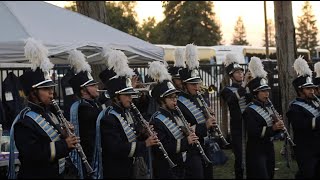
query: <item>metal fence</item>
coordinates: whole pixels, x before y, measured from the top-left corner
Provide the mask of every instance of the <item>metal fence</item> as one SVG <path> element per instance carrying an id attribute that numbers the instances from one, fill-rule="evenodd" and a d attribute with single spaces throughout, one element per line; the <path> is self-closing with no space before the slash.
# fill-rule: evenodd
<path id="1" fill-rule="evenodd" d="M 220 99 L 219 93 L 225 85 L 229 83 L 229 77 L 225 74 L 225 70 L 223 65 L 208 64 L 200 64 L 200 74 L 203 81 L 203 85 L 207 86 L 214 85 L 217 89 L 213 93 L 209 94 L 209 101 L 211 106 L 216 114 L 217 119 L 218 123 L 222 123 L 222 121 L 228 119 L 228 113 L 222 108 L 227 106 L 221 102 Z M 277 68 L 276 66 L 276 62 L 264 62 L 265 68 L 268 72 L 269 85 L 272 87 L 271 97 L 278 112 L 281 112 L 280 106 L 281 102 L 279 93 Z M 61 81 L 62 77 L 66 74 L 70 67 L 69 65 L 60 65 L 54 67 L 50 72 L 54 81 L 57 85 L 54 90 L 56 97 L 56 99 L 60 106 L 63 106 L 63 95 L 61 85 Z M 23 74 L 24 71 L 31 67 L 15 67 L 11 68 L 5 67 L 0 67 L 0 81 L 1 79 L 0 87 L 1 87 L 2 83 L 10 72 L 12 72 L 18 77 Z M 143 81 L 145 81 L 145 77 L 147 73 L 148 65 L 146 64 L 136 64 L 134 65 L 130 65 L 130 68 L 137 69 L 140 74 Z M 247 65 L 243 64 L 241 66 L 247 71 Z M 0 88 L 1 93 L 2 97 L 3 97 L 2 87 Z M 226 126 L 229 127 L 229 125 Z"/>

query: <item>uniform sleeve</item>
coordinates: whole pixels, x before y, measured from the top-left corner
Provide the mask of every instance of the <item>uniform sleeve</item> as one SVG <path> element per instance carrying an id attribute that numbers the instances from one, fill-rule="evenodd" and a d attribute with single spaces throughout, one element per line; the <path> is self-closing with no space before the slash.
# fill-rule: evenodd
<path id="1" fill-rule="evenodd" d="M 267 127 L 266 125 L 261 122 L 261 120 L 254 110 L 250 108 L 246 108 L 246 109 L 243 114 L 243 117 L 245 121 L 246 125 L 247 132 L 248 136 L 249 136 L 255 139 L 264 139 L 268 140 L 271 137 L 275 135 L 275 131 L 272 130 L 272 125 L 271 127 Z"/>
<path id="2" fill-rule="evenodd" d="M 54 142 L 50 142 L 45 138 L 49 137 L 39 136 L 40 132 L 35 132 L 39 129 L 33 120 L 29 118 L 27 118 L 15 124 L 14 129 L 15 127 L 14 139 L 15 137 L 15 143 L 19 151 L 23 156 L 23 158 L 27 160 L 35 163 L 40 162 L 47 162 L 47 163 L 55 161 L 68 155 L 69 151 L 67 147 L 67 144 L 64 139 Z"/>
<path id="3" fill-rule="evenodd" d="M 121 125 L 117 118 L 112 115 L 106 115 L 101 121 L 102 147 L 104 149 L 113 156 L 124 157 L 138 157 L 144 155 L 147 151 L 146 145 L 144 141 L 128 142 L 124 133 Z"/>

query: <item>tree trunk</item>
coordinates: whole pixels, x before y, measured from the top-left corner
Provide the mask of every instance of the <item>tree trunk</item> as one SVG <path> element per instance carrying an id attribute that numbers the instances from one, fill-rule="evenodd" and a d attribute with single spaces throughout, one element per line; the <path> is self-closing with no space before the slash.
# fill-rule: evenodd
<path id="1" fill-rule="evenodd" d="M 107 24 L 108 24 L 109 21 L 108 20 L 106 8 L 106 2 L 104 1 L 76 1 L 77 12 L 96 20 L 102 23 Z M 104 70 L 105 66 L 103 66 L 95 64 L 91 64 L 92 74 L 93 78 L 97 81 L 99 81 L 101 82 L 99 76 L 99 73 Z M 100 88 L 103 86 L 102 83 L 101 83 L 100 84 Z"/>
<path id="2" fill-rule="evenodd" d="M 287 120 L 285 114 L 288 110 L 288 106 L 290 101 L 291 101 L 296 97 L 296 93 L 293 86 L 292 87 L 292 82 L 296 76 L 296 74 L 293 68 L 293 64 L 296 58 L 296 50 L 295 33 L 295 29 L 293 21 L 292 12 L 292 5 L 291 1 L 274 1 L 275 26 L 276 35 L 277 58 L 279 77 L 279 83 L 281 99 L 282 111 L 283 116 L 285 124 L 287 124 Z"/>

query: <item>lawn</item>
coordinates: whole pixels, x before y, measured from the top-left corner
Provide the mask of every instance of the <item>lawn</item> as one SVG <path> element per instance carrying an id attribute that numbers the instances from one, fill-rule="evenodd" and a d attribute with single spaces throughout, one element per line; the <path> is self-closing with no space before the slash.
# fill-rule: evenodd
<path id="1" fill-rule="evenodd" d="M 280 153 L 281 150 L 285 142 L 281 141 L 277 140 L 278 141 L 274 141 L 275 149 L 276 164 L 275 165 L 276 169 L 274 179 L 294 179 L 294 176 L 297 170 L 297 166 L 295 161 L 293 160 L 290 161 L 290 168 L 289 168 L 285 165 L 287 164 L 285 158 Z M 214 169 L 214 179 L 233 179 L 235 178 L 233 164 L 234 166 L 234 156 L 231 149 L 226 149 L 228 150 L 224 150 L 229 159 L 226 164 L 225 164 L 221 166 L 215 166 Z"/>

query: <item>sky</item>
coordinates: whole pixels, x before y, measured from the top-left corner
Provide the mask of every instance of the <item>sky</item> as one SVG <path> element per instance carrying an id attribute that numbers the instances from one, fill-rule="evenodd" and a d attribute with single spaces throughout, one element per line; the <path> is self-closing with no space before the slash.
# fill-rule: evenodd
<path id="1" fill-rule="evenodd" d="M 264 37 L 264 5 L 263 1 L 214 1 L 214 7 L 213 11 L 215 12 L 217 20 L 218 20 L 221 26 L 221 32 L 222 30 L 224 44 L 230 45 L 233 35 L 236 22 L 239 16 L 241 16 L 243 20 L 246 31 L 247 37 L 247 41 L 253 46 L 262 46 Z M 141 22 L 151 16 L 154 16 L 158 22 L 164 19 L 163 10 L 162 6 L 161 1 L 137 1 L 136 10 L 139 22 Z M 297 22 L 298 16 L 302 16 L 302 8 L 304 1 L 292 1 L 292 7 L 294 23 L 297 28 Z M 311 6 L 312 4 L 312 9 L 317 21 L 316 24 L 319 30 L 318 35 L 318 42 L 320 39 L 320 11 L 316 8 L 320 8 L 320 1 L 310 1 Z M 267 1 L 267 18 L 274 20 L 274 10 L 273 1 Z M 66 1 L 46 1 L 58 6 L 63 7 L 69 2 Z"/>

